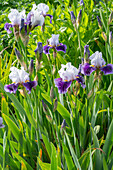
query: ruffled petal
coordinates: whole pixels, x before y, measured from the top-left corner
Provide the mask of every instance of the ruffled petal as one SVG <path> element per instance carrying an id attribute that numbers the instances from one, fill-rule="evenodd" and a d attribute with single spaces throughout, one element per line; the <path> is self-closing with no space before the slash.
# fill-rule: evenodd
<path id="1" fill-rule="evenodd" d="M 91 66 L 89 63 L 85 63 L 82 67 L 81 69 L 81 73 L 85 75 L 90 76 L 91 73 L 96 70 L 96 68 Z"/>
<path id="2" fill-rule="evenodd" d="M 9 29 L 14 26 L 11 25 L 13 24 L 5 23 L 4 29 L 6 30 L 8 34 L 12 33 L 13 32 Z"/>
<path id="3" fill-rule="evenodd" d="M 18 88 L 18 84 L 8 84 L 10 85 L 5 85 L 4 88 L 5 91 L 11 93 L 16 93 L 16 92 Z"/>
<path id="4" fill-rule="evenodd" d="M 32 89 L 33 88 L 37 86 L 37 81 L 32 81 L 24 83 L 23 82 L 23 86 L 27 89 L 25 90 L 28 90 L 28 94 L 30 94 Z"/>
<path id="5" fill-rule="evenodd" d="M 59 88 L 58 89 L 59 94 L 60 93 L 64 93 L 63 94 L 67 92 L 68 88 L 70 87 L 72 82 L 71 81 L 67 82 L 63 82 L 62 79 L 63 78 L 56 78 L 58 79 L 54 79 L 55 87 Z"/>
<path id="6" fill-rule="evenodd" d="M 107 65 L 100 68 L 100 70 L 105 74 L 103 75 L 113 74 L 113 64 L 107 64 Z"/>
<path id="7" fill-rule="evenodd" d="M 66 53 L 67 46 L 61 43 L 56 47 L 57 52 L 58 51 L 64 51 L 62 52 Z"/>
<path id="8" fill-rule="evenodd" d="M 45 54 L 49 54 L 49 49 L 52 48 L 51 46 L 47 45 L 43 47 L 43 51 Z"/>

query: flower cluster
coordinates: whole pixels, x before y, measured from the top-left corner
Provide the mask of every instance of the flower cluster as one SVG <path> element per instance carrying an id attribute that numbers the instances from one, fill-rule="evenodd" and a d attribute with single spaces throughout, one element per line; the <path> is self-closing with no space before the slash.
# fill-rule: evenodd
<path id="1" fill-rule="evenodd" d="M 16 38 L 18 39 L 19 35 L 23 41 L 24 37 L 24 36 L 29 35 L 30 31 L 32 31 L 35 27 L 40 26 L 42 26 L 44 23 L 44 19 L 47 15 L 48 16 L 50 17 L 50 23 L 52 23 L 52 20 L 53 16 L 49 14 L 45 14 L 48 12 L 49 8 L 46 4 L 42 3 L 41 3 L 36 6 L 36 4 L 34 4 L 32 9 L 28 14 L 26 17 L 25 10 L 21 11 L 23 12 L 20 12 L 16 9 L 11 9 L 11 11 L 8 16 L 8 17 L 11 22 L 12 23 L 6 23 L 4 27 L 4 28 L 9 34 L 13 31 L 10 30 L 11 27 L 14 27 L 14 33 Z"/>
<path id="2" fill-rule="evenodd" d="M 31 89 L 37 86 L 37 81 L 30 81 L 29 74 L 25 71 L 23 67 L 22 66 L 21 70 L 16 68 L 17 67 L 11 67 L 11 73 L 9 74 L 9 78 L 11 79 L 13 83 L 8 85 L 5 85 L 4 88 L 6 92 L 12 93 L 16 93 L 16 92 L 18 88 L 18 86 L 24 86 L 28 92 L 29 94 L 31 91 Z"/>

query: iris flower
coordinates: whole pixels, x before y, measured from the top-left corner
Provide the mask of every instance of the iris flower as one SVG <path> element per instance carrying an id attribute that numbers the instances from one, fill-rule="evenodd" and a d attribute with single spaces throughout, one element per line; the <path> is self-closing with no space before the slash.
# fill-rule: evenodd
<path id="1" fill-rule="evenodd" d="M 12 27 L 15 27 L 16 29 L 19 28 L 20 32 L 23 30 L 24 27 L 24 31 L 25 33 L 29 32 L 28 33 L 32 30 L 37 26 L 42 26 L 44 23 L 44 17 L 41 13 L 41 12 L 36 9 L 35 5 L 34 5 L 31 11 L 28 14 L 26 18 L 25 11 L 24 9 L 22 12 L 19 12 L 19 11 L 15 9 L 11 9 L 11 11 L 8 16 L 8 17 L 11 22 L 12 23 L 6 23 L 4 27 L 5 30 L 9 33 L 13 32 L 9 29 Z"/>
<path id="2" fill-rule="evenodd" d="M 26 17 L 25 12 L 25 10 L 24 10 L 21 12 L 19 12 L 19 11 L 15 9 L 11 9 L 11 11 L 8 16 L 8 17 L 11 22 L 12 23 L 6 23 L 4 27 L 4 28 L 9 34 L 13 31 L 10 30 L 11 27 L 20 26 L 21 24 L 21 19 L 24 19 L 24 21 Z"/>
<path id="3" fill-rule="evenodd" d="M 90 75 L 93 71 L 98 70 L 102 71 L 104 74 L 104 75 L 113 74 L 113 64 L 109 64 L 105 65 L 106 63 L 102 57 L 102 53 L 98 51 L 96 51 L 96 52 L 89 57 L 89 58 L 91 61 L 91 66 L 89 63 L 85 63 L 82 67 L 82 73 L 85 75 L 90 76 Z"/>
<path id="4" fill-rule="evenodd" d="M 83 77 L 79 75 L 79 70 L 75 67 L 70 64 L 72 63 L 66 63 L 68 64 L 64 65 L 62 63 L 61 68 L 58 72 L 60 76 L 60 78 L 54 79 L 55 87 L 59 88 L 58 89 L 59 94 L 60 93 L 64 93 L 63 94 L 67 92 L 68 89 L 71 85 L 72 81 L 76 80 L 77 82 L 81 84 L 83 88 L 85 88 L 84 81 Z"/>
<path id="5" fill-rule="evenodd" d="M 48 41 L 49 44 L 43 47 L 43 51 L 45 54 L 49 54 L 49 49 L 52 48 L 57 50 L 58 51 L 64 51 L 62 52 L 66 53 L 67 46 L 61 43 L 59 43 L 59 34 L 55 35 L 56 34 L 52 34 L 52 36 Z"/>
<path id="6" fill-rule="evenodd" d="M 11 67 L 11 73 L 9 74 L 9 78 L 11 79 L 13 83 L 8 85 L 5 85 L 4 88 L 5 91 L 11 93 L 16 93 L 17 90 L 19 85 L 23 85 L 26 89 L 27 91 L 28 89 L 28 93 L 30 93 L 32 88 L 37 86 L 37 81 L 30 81 L 29 74 L 25 71 L 23 67 L 20 69 L 22 70 L 20 70 L 15 67 Z"/>
<path id="7" fill-rule="evenodd" d="M 4 118 L 0 117 L 0 128 L 4 128 L 6 126 L 1 123 L 3 123 L 3 119 Z"/>

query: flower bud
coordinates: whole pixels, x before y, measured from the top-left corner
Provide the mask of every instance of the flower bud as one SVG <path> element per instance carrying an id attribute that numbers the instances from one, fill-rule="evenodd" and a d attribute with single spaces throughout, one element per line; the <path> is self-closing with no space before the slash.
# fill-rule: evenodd
<path id="1" fill-rule="evenodd" d="M 47 107 L 47 106 L 44 102 L 42 99 L 43 110 L 46 114 L 48 112 Z"/>
<path id="2" fill-rule="evenodd" d="M 54 104 L 53 112 L 55 112 L 57 108 L 58 102 L 57 98 L 56 97 Z"/>
<path id="3" fill-rule="evenodd" d="M 113 40 L 112 31 L 110 31 L 109 36 L 109 44 L 112 45 L 113 44 Z"/>
<path id="4" fill-rule="evenodd" d="M 50 97 L 52 101 L 54 97 L 54 90 L 52 86 L 51 88 L 50 93 Z"/>
<path id="5" fill-rule="evenodd" d="M 109 17 L 108 25 L 109 24 L 112 22 L 113 18 L 113 11 L 112 11 Z"/>
<path id="6" fill-rule="evenodd" d="M 76 22 L 76 18 L 73 12 L 73 11 L 70 12 L 72 24 L 74 25 Z"/>
<path id="7" fill-rule="evenodd" d="M 64 118 L 63 121 L 61 125 L 61 129 L 65 128 L 66 124 L 66 122 Z"/>
<path id="8" fill-rule="evenodd" d="M 23 66 L 26 71 L 27 69 L 27 67 L 23 60 L 23 58 L 19 51 L 15 48 L 15 53 L 19 62 L 20 62 L 21 66 Z"/>
<path id="9" fill-rule="evenodd" d="M 32 74 L 33 72 L 34 67 L 33 60 L 33 58 L 30 62 L 29 69 L 29 73 Z"/>
<path id="10" fill-rule="evenodd" d="M 89 60 L 90 53 L 89 49 L 89 45 L 85 45 L 84 48 L 84 56 L 85 62 L 88 62 Z"/>
<path id="11" fill-rule="evenodd" d="M 40 61 L 42 57 L 43 49 L 42 42 L 38 42 L 37 47 L 34 51 L 36 56 L 38 52 L 39 55 L 39 59 Z"/>
<path id="12" fill-rule="evenodd" d="M 82 15 L 82 10 L 80 10 L 77 18 L 77 29 L 81 21 Z"/>
<path id="13" fill-rule="evenodd" d="M 99 27 L 102 28 L 102 23 L 98 15 L 97 18 L 97 19 Z"/>
<path id="14" fill-rule="evenodd" d="M 105 33 L 106 32 L 102 32 L 102 36 L 105 41 L 107 42 L 107 37 Z"/>

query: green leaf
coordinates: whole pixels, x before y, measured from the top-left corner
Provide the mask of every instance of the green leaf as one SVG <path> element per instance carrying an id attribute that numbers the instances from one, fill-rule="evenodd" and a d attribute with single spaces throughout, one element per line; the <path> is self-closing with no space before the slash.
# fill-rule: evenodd
<path id="1" fill-rule="evenodd" d="M 27 169 L 32 170 L 34 169 L 20 156 L 16 153 L 12 153 L 14 157 L 16 157 L 21 164 L 22 162 L 26 165 Z"/>
<path id="2" fill-rule="evenodd" d="M 91 126 L 92 136 L 93 134 L 93 139 L 94 147 L 97 148 L 99 148 L 95 151 L 94 155 L 95 153 L 95 168 L 98 169 L 99 167 L 99 170 L 103 169 L 102 168 L 102 164 L 100 152 L 98 149 L 101 148 L 99 146 L 99 142 L 97 137 L 92 127 Z"/>
<path id="3" fill-rule="evenodd" d="M 75 164 L 78 169 L 81 170 L 81 166 L 80 165 L 77 157 L 74 151 L 68 136 L 66 132 L 64 130 L 66 138 L 68 143 L 71 154 Z"/>
<path id="4" fill-rule="evenodd" d="M 103 154 L 103 157 L 104 155 L 107 162 L 110 155 L 110 153 L 113 143 L 113 119 L 109 127 L 105 141 L 103 148 L 103 152 L 104 150 L 105 154 Z"/>
<path id="5" fill-rule="evenodd" d="M 47 150 L 49 156 L 51 159 L 51 147 L 47 137 L 42 134 L 42 137 Z"/>
<path id="6" fill-rule="evenodd" d="M 63 145 L 63 150 L 66 161 L 68 169 L 70 170 L 74 169 L 74 164 L 71 156 L 67 147 L 63 144 L 62 147 Z"/>
<path id="7" fill-rule="evenodd" d="M 71 127 L 70 116 L 70 114 L 66 108 L 58 102 L 57 109 L 57 110 L 66 121 L 69 126 Z M 52 105 L 50 98 L 50 97 L 43 93 L 41 94 L 44 99 Z"/>
<path id="8" fill-rule="evenodd" d="M 51 155 L 51 170 L 57 170 L 57 159 L 56 150 L 55 146 L 51 143 L 52 152 Z"/>

